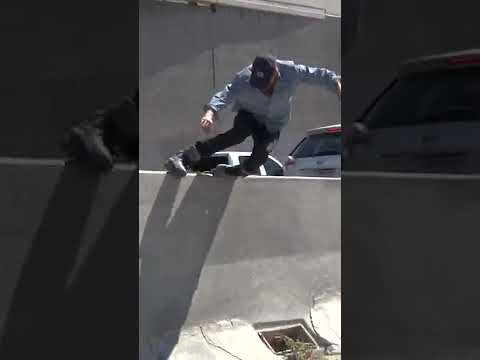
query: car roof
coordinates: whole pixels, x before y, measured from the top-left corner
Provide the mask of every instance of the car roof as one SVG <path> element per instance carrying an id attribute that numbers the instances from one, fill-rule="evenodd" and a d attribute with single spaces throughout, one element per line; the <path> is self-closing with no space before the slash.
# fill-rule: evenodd
<path id="1" fill-rule="evenodd" d="M 328 132 L 328 130 L 333 129 L 341 131 L 341 124 L 334 124 L 336 125 L 332 125 L 315 128 L 307 130 L 306 134 L 308 135 L 312 135 L 324 133 Z"/>
<path id="2" fill-rule="evenodd" d="M 409 60 L 403 63 L 400 67 L 399 73 L 404 76 L 413 73 L 424 72 L 438 70 L 451 69 L 480 66 L 480 49 L 469 49 L 460 51 L 437 54 L 429 56 L 421 57 Z"/>

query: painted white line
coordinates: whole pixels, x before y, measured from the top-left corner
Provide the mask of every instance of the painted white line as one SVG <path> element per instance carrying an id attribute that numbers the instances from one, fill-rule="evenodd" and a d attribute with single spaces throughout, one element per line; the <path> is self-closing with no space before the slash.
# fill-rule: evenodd
<path id="1" fill-rule="evenodd" d="M 139 170 L 139 174 L 148 174 L 163 175 L 167 175 L 167 171 L 163 171 L 147 170 Z M 187 176 L 197 176 L 197 174 L 195 173 L 187 173 Z"/>
<path id="2" fill-rule="evenodd" d="M 309 180 L 336 181 L 340 181 L 342 177 L 310 177 L 290 176 L 265 176 L 251 175 L 253 176 L 248 176 L 244 179 L 264 179 L 283 180 L 281 181 L 290 180 Z"/>
<path id="3" fill-rule="evenodd" d="M 31 166 L 51 166 L 64 167 L 66 161 L 65 159 L 51 158 L 23 158 L 21 157 L 17 158 L 7 157 L 0 157 L 0 165 Z M 130 163 L 119 163 L 115 164 L 113 170 L 137 170 L 137 165 Z"/>
<path id="4" fill-rule="evenodd" d="M 119 163 L 114 165 L 114 170 L 137 170 L 138 168 L 136 164 L 128 163 Z"/>
<path id="5" fill-rule="evenodd" d="M 338 181 L 342 179 L 339 177 L 304 177 L 282 176 L 266 176 L 252 175 L 244 178 L 245 179 L 263 179 L 286 180 L 319 180 Z M 139 170 L 139 174 L 162 175 L 167 175 L 167 171 L 144 170 Z M 186 175 L 190 177 L 195 176 L 206 176 L 204 175 L 199 175 L 195 173 L 189 173 Z"/>
<path id="6" fill-rule="evenodd" d="M 451 174 L 429 173 L 406 173 L 384 172 L 366 172 L 346 171 L 342 173 L 343 177 L 360 178 L 384 178 L 407 179 L 428 179 L 451 180 L 480 180 L 480 174 Z"/>
<path id="7" fill-rule="evenodd" d="M 66 160 L 55 159 L 43 158 L 39 159 L 31 158 L 16 158 L 4 157 L 0 157 L 0 165 L 33 165 L 56 166 L 64 166 Z"/>

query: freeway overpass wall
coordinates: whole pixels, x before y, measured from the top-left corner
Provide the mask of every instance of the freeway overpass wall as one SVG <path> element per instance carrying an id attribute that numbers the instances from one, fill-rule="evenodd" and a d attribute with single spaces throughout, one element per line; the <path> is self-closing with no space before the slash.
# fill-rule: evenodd
<path id="1" fill-rule="evenodd" d="M 180 4 L 141 0 L 140 5 L 139 53 L 140 111 L 140 169 L 161 169 L 166 156 L 202 136 L 198 125 L 204 104 L 209 101 L 214 92 L 222 89 L 240 69 L 249 64 L 258 53 L 268 52 L 285 59 L 294 59 L 301 63 L 327 67 L 341 73 L 340 18 L 312 19 L 303 17 L 263 12 L 232 7 L 218 7 L 216 12 L 211 12 L 208 7 L 196 7 Z M 285 130 L 274 154 L 284 158 L 303 136 L 306 129 L 340 122 L 340 103 L 335 95 L 315 88 L 304 86 L 297 93 L 292 120 Z M 232 126 L 233 114 L 227 110 L 223 114 L 216 132 L 223 132 Z M 236 148 L 242 150 L 251 150 L 251 143 Z"/>
<path id="2" fill-rule="evenodd" d="M 41 2 L 33 2 L 20 6 L 15 2 L 5 2 L 0 13 L 2 54 L 2 80 L 0 86 L 2 110 L 2 130 L 0 136 L 0 156 L 11 157 L 49 158 L 62 157 L 59 144 L 68 128 L 84 120 L 96 110 L 117 102 L 130 93 L 138 86 L 138 3 L 134 1 L 121 3 L 114 0 L 99 1 L 89 0 L 71 3 L 59 0 L 53 0 L 47 6 Z"/>
<path id="3" fill-rule="evenodd" d="M 239 318 L 251 323 L 308 318 L 314 297 L 326 300 L 340 294 L 340 179 L 249 177 L 235 180 L 200 176 L 190 176 L 181 180 L 173 177 L 154 173 L 141 173 L 140 179 L 140 328 L 142 341 L 148 341 L 169 332 L 173 337 L 171 344 L 175 344 L 181 328 L 224 319 Z"/>

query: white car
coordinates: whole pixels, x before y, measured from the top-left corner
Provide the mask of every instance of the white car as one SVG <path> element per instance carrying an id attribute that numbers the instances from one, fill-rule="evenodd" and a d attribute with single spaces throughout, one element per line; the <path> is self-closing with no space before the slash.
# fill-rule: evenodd
<path id="1" fill-rule="evenodd" d="M 249 157 L 251 153 L 249 152 L 224 151 L 222 152 L 218 152 L 208 158 L 203 159 L 196 165 L 194 170 L 199 171 L 209 171 L 216 167 L 216 166 L 220 164 L 237 165 L 242 163 Z M 284 169 L 282 163 L 273 157 L 270 154 L 267 160 L 257 171 L 256 175 L 267 176 L 284 176 Z"/>
<path id="2" fill-rule="evenodd" d="M 294 149 L 289 156 L 285 164 L 285 176 L 300 176 L 311 177 L 318 176 L 339 177 L 341 173 L 341 124 L 327 126 L 309 130 L 304 138 Z"/>
<path id="3" fill-rule="evenodd" d="M 402 66 L 397 77 L 367 110 L 363 116 L 355 123 L 348 135 L 344 156 L 346 170 L 353 171 L 403 172 L 430 173 L 480 173 L 480 49 L 453 53 L 412 60 Z"/>

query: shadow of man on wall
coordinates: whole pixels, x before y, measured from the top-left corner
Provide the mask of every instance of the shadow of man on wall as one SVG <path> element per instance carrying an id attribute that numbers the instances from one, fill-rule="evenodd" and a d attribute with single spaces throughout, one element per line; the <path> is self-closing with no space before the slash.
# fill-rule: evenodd
<path id="1" fill-rule="evenodd" d="M 140 276 L 140 329 L 144 341 L 148 342 L 163 337 L 164 342 L 160 357 L 167 359 L 177 342 L 180 331 L 186 320 L 199 280 L 204 263 L 228 203 L 235 179 L 218 179 L 200 176 L 194 178 L 170 221 L 175 199 L 184 188 L 178 179 L 166 175 L 159 190 L 146 224 L 140 248 L 141 265 Z M 164 336 L 168 333 L 168 339 Z"/>
<path id="2" fill-rule="evenodd" d="M 72 331 L 68 345 L 70 349 L 74 349 L 73 354 L 69 354 L 69 359 L 82 359 L 111 358 L 116 356 L 127 359 L 134 359 L 138 354 L 138 348 L 132 340 L 137 337 L 138 321 L 138 187 L 138 171 L 132 171 L 130 179 L 115 203 L 98 236 L 87 256 L 75 274 L 72 281 L 66 291 L 67 317 Z"/>
<path id="3" fill-rule="evenodd" d="M 73 266 L 82 241 L 82 237 L 98 186 L 101 176 L 98 172 L 92 172 L 84 168 L 66 166 L 62 172 L 31 245 L 21 272 L 7 317 L 0 349 L 0 359 L 29 359 L 33 353 L 42 358 L 56 358 L 53 352 L 61 349 L 63 336 L 68 330 L 60 326 L 65 307 L 65 284 Z"/>

